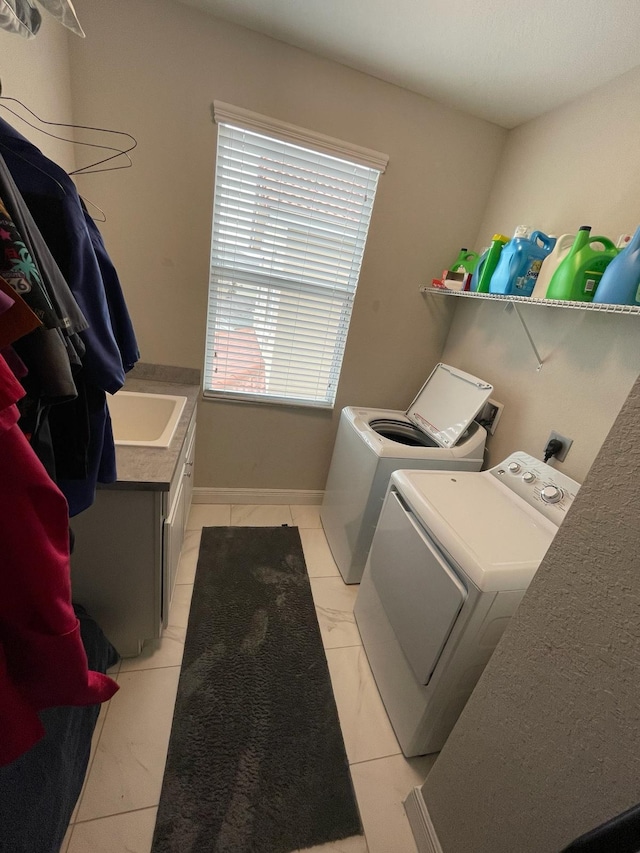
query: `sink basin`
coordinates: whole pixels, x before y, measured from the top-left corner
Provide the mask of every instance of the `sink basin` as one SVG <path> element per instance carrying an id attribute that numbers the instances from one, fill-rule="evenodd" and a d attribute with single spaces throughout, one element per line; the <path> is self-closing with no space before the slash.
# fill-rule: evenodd
<path id="1" fill-rule="evenodd" d="M 185 405 L 187 398 L 183 396 L 178 396 L 137 392 L 120 391 L 112 396 L 107 395 L 107 401 L 112 423 L 115 444 L 166 448 L 170 445 Z"/>

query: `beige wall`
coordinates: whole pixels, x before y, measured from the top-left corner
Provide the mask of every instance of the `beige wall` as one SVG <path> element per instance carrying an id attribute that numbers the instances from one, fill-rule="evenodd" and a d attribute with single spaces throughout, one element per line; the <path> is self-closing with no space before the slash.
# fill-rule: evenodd
<path id="1" fill-rule="evenodd" d="M 638 567 L 640 563 L 640 497 L 636 473 L 640 467 L 640 383 L 638 379 L 528 591 L 421 790 L 445 853 L 556 853 L 575 838 L 640 801 L 640 707 L 637 700 L 640 677 L 640 623 Z"/>
<path id="2" fill-rule="evenodd" d="M 43 12 L 43 23 L 35 39 L 27 40 L 0 29 L 0 45 L 2 94 L 19 100 L 42 119 L 53 122 L 68 123 L 72 122 L 72 113 L 67 30 L 47 14 Z M 60 136 L 73 138 L 73 131 L 68 128 L 51 128 L 40 123 L 18 104 L 0 100 L 0 116 L 41 149 L 46 154 L 67 170 L 74 169 L 75 153 L 73 144 L 54 139 L 27 124 L 8 111 L 7 106 L 35 125 Z"/>
<path id="3" fill-rule="evenodd" d="M 462 244 L 485 244 L 495 229 L 510 231 L 521 220 L 559 233 L 587 222 L 610 236 L 635 228 L 639 167 L 633 159 L 640 108 L 640 74 L 633 72 L 605 89 L 512 132 L 484 219 L 479 227 L 504 132 L 340 66 L 165 2 L 79 0 L 77 6 L 88 35 L 86 43 L 70 36 L 76 120 L 130 130 L 140 139 L 133 169 L 85 178 L 84 193 L 108 212 L 104 234 L 122 277 L 146 360 L 201 367 L 215 133 L 207 108 L 215 97 L 389 153 L 391 166 L 381 182 L 356 307 L 338 403 L 404 406 L 440 354 L 453 305 L 442 298 L 422 299 L 417 288 L 443 267 Z M 637 801 L 637 637 L 638 491 L 633 475 L 639 464 L 640 388 L 636 385 L 554 545 L 423 788 L 446 853 L 550 853 L 574 836 Z M 633 319 L 531 308 L 526 312 L 546 363 L 539 374 L 516 319 L 494 304 L 460 304 L 444 352 L 447 359 L 492 380 L 507 408 L 491 448 L 494 459 L 519 446 L 537 454 L 549 428 L 557 428 L 577 440 L 564 469 L 578 477 L 585 473 L 638 372 L 638 323 Z M 205 403 L 200 406 L 199 485 L 287 488 L 322 488 L 336 423 L 316 412 Z M 0 31 L 4 93 L 18 97 L 46 118 L 65 122 L 71 115 L 66 32 L 48 19 L 39 37 L 30 43 Z M 11 117 L 11 122 L 66 168 L 72 166 L 73 147 L 47 139 Z"/>
<path id="4" fill-rule="evenodd" d="M 503 304 L 460 300 L 442 358 L 495 384 L 495 397 L 506 405 L 498 429 L 488 443 L 490 464 L 497 463 L 515 448 L 540 456 L 552 428 L 575 440 L 566 461 L 557 467 L 582 482 L 640 370 L 640 317 L 616 316 L 561 309 L 524 306 L 521 310 L 544 363 L 540 372 L 517 316 L 505 314 Z M 638 131 L 640 127 L 640 68 L 584 97 L 511 131 L 475 246 L 487 245 L 495 231 L 511 235 L 517 224 L 527 224 L 551 234 L 574 233 L 582 223 L 592 225 L 592 234 L 603 234 L 617 240 L 619 234 L 633 232 L 639 224 L 640 163 L 636 155 Z"/>
<path id="5" fill-rule="evenodd" d="M 518 447 L 539 456 L 552 428 L 575 440 L 563 470 L 582 481 L 640 368 L 640 325 L 635 318 L 534 307 L 521 309 L 545 363 L 540 372 L 516 316 L 505 314 L 502 305 L 421 296 L 417 289 L 445 266 L 463 244 L 480 249 L 497 229 L 508 233 L 521 221 L 559 234 L 586 222 L 614 237 L 637 226 L 634 202 L 640 168 L 633 158 L 635 132 L 640 118 L 640 71 L 631 72 L 608 86 L 509 133 L 354 71 L 171 2 L 81 0 L 78 8 L 88 39 L 74 38 L 48 16 L 38 37 L 30 42 L 0 32 L 7 61 L 3 68 L 5 93 L 18 96 L 44 116 L 64 121 L 71 112 L 68 48 L 71 52 L 74 113 L 80 122 L 131 131 L 139 140 L 132 169 L 93 175 L 79 181 L 84 196 L 107 211 L 108 221 L 100 227 L 120 273 L 145 360 L 202 367 L 215 139 L 209 104 L 220 99 L 390 154 L 390 168 L 381 178 L 334 415 L 311 410 L 202 401 L 200 411 L 197 482 L 199 486 L 313 489 L 323 488 L 340 407 L 348 404 L 405 407 L 438 358 L 491 380 L 505 409 L 497 434 L 489 440 L 490 464 Z M 3 111 L 3 115 L 62 165 L 71 166 L 74 146 L 49 139 Z"/>
<path id="6" fill-rule="evenodd" d="M 522 310 L 545 363 L 539 373 L 517 317 L 506 315 L 500 304 L 460 302 L 442 356 L 492 379 L 496 386 L 495 396 L 506 403 L 503 419 L 491 443 L 491 462 L 518 446 L 538 456 L 550 429 L 555 428 L 576 440 L 562 469 L 584 482 L 576 502 L 422 789 L 444 853 L 555 853 L 575 837 L 638 802 L 638 611 L 638 490 L 634 478 L 639 464 L 638 423 L 640 416 L 640 319 L 531 306 Z M 511 132 L 477 244 L 486 244 L 495 230 L 509 232 L 521 222 L 558 234 L 591 224 L 594 232 L 614 237 L 637 228 L 640 167 L 632 154 L 640 122 L 640 68 L 592 94 Z"/>
<path id="7" fill-rule="evenodd" d="M 84 192 L 106 210 L 108 221 L 101 228 L 124 285 L 145 361 L 202 367 L 216 133 L 209 111 L 214 98 L 389 154 L 389 168 L 380 181 L 334 416 L 311 410 L 202 401 L 199 408 L 197 485 L 212 487 L 323 489 L 340 408 L 351 403 L 406 408 L 439 357 L 453 306 L 430 304 L 419 294 L 419 287 L 445 266 L 477 233 L 506 131 L 353 70 L 165 0 L 80 0 L 76 7 L 88 38 L 71 42 L 76 115 L 84 122 L 107 123 L 133 133 L 139 140 L 134 169 L 94 176 L 83 182 Z"/>

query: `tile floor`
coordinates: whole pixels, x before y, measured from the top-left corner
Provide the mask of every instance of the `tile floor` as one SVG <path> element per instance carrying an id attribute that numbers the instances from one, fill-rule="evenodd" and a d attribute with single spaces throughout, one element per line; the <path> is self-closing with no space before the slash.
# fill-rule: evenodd
<path id="1" fill-rule="evenodd" d="M 424 781 L 435 756 L 407 760 L 403 757 L 381 701 L 363 649 L 352 611 L 358 587 L 344 585 L 326 542 L 317 506 L 196 505 L 192 506 L 167 629 L 162 639 L 148 644 L 138 658 L 122 661 L 112 672 L 122 689 L 102 708 L 94 736 L 92 754 L 84 787 L 60 853 L 149 853 L 159 799 L 198 554 L 201 526 L 230 525 L 295 525 L 299 528 L 354 785 L 367 840 L 360 839 L 313 848 L 319 853 L 415 853 L 415 846 L 402 804 L 410 789 Z"/>

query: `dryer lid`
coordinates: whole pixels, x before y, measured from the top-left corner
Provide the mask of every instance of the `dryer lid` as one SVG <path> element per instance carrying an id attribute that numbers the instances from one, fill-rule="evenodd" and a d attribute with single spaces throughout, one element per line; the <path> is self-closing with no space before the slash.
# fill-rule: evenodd
<path id="1" fill-rule="evenodd" d="M 443 363 L 438 363 L 407 410 L 406 415 L 411 422 L 424 433 L 429 436 L 441 447 L 449 448 L 455 445 L 491 394 L 493 386 L 474 376 Z"/>

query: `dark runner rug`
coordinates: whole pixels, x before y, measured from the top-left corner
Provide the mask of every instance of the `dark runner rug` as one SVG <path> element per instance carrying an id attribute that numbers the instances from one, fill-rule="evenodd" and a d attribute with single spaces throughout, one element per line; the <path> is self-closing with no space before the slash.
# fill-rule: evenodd
<path id="1" fill-rule="evenodd" d="M 203 529 L 174 717 L 153 844 L 152 853 L 285 853 L 361 834 L 362 831 L 297 527 L 212 527 Z"/>

